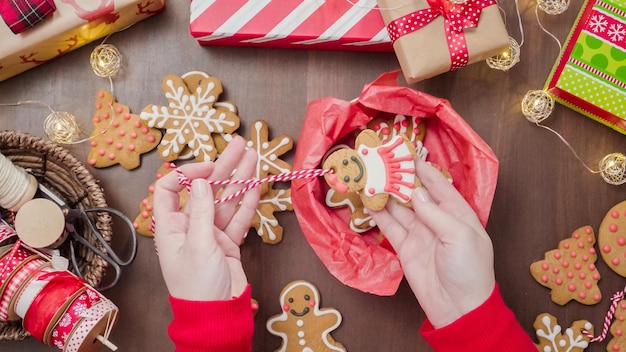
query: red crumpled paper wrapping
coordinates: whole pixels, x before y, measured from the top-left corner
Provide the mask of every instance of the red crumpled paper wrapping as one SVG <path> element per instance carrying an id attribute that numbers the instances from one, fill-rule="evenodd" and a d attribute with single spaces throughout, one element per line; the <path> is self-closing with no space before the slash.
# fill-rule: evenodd
<path id="1" fill-rule="evenodd" d="M 427 131 L 424 143 L 429 152 L 428 159 L 448 169 L 451 175 L 455 186 L 476 212 L 482 224 L 486 226 L 496 186 L 498 170 L 498 161 L 492 150 L 452 108 L 447 100 L 396 84 L 399 70 L 383 74 L 365 87 L 357 100 L 345 101 L 330 97 L 313 100 L 308 106 L 295 154 L 294 170 L 319 168 L 326 153 L 337 141 L 363 126 L 382 112 L 427 118 Z M 325 195 L 328 188 L 323 177 L 293 180 L 291 186 L 293 207 L 302 230 L 308 242 L 329 271 L 344 284 L 362 291 L 383 296 L 394 295 L 403 277 L 401 265 L 393 250 L 382 243 L 373 243 L 350 229 L 347 219 L 339 215 L 339 211 L 331 209 L 325 205 Z"/>

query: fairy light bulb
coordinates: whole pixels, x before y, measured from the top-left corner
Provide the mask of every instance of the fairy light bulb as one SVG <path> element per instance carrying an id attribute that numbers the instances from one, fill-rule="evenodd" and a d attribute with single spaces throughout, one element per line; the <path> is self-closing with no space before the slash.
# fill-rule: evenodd
<path id="1" fill-rule="evenodd" d="M 568 9 L 570 1 L 568 0 L 538 0 L 537 3 L 538 8 L 550 15 L 555 15 L 560 14 L 564 12 Z"/>
<path id="2" fill-rule="evenodd" d="M 501 53 L 486 60 L 487 65 L 491 68 L 496 69 L 503 71 L 507 71 L 514 66 L 520 61 L 520 46 L 515 39 L 509 36 L 509 47 Z"/>
<path id="3" fill-rule="evenodd" d="M 90 58 L 90 63 L 94 73 L 99 77 L 110 78 L 115 76 L 120 70 L 122 63 L 122 57 L 120 52 L 114 45 L 108 44 L 101 44 L 96 46 L 92 52 Z"/>
<path id="4" fill-rule="evenodd" d="M 554 109 L 555 104 L 553 98 L 548 93 L 543 90 L 530 90 L 524 97 L 521 104 L 522 114 L 530 121 L 534 123 L 539 123 L 545 120 L 551 114 Z"/>
<path id="5" fill-rule="evenodd" d="M 600 173 L 604 180 L 608 183 L 614 185 L 620 185 L 626 183 L 626 156 L 620 153 L 611 153 L 602 159 L 599 164 Z"/>
<path id="6" fill-rule="evenodd" d="M 67 112 L 61 112 L 55 111 L 48 115 L 44 121 L 44 130 L 49 139 L 54 142 L 61 144 L 69 144 L 75 142 L 79 136 L 79 128 L 75 118 L 73 115 Z"/>

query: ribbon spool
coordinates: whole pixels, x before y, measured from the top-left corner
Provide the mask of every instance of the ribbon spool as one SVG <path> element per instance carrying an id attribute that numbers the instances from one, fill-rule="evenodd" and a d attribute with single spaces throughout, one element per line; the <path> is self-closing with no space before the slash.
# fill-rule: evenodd
<path id="1" fill-rule="evenodd" d="M 14 164 L 2 154 L 0 152 L 0 207 L 7 209 L 17 210 L 25 203 L 33 198 L 37 189 L 37 183 L 36 179 L 22 168 Z"/>
<path id="2" fill-rule="evenodd" d="M 24 244 L 34 248 L 45 248 L 54 249 L 59 247 L 67 238 L 69 234 L 65 230 L 65 217 L 61 208 L 52 201 L 44 198 L 37 198 L 29 201 L 24 204 L 15 216 L 14 226 L 18 236 Z"/>

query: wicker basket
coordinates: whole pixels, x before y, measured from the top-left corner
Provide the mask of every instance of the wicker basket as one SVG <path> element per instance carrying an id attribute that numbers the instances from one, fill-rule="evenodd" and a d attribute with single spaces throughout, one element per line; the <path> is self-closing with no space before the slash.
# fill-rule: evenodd
<path id="1" fill-rule="evenodd" d="M 0 131 L 0 152 L 15 164 L 31 172 L 39 182 L 53 191 L 71 207 L 81 209 L 107 206 L 103 191 L 98 182 L 82 164 L 65 149 L 56 144 L 26 133 L 15 131 Z M 92 286 L 97 286 L 105 275 L 108 264 L 102 259 L 80 245 L 76 254 L 78 265 L 86 282 Z M 0 324 L 0 340 L 21 340 L 29 336 L 28 332 L 23 329 L 20 322 L 11 324 Z M 95 220 L 95 225 L 106 241 L 110 243 L 112 231 L 112 221 L 110 215 L 103 213 L 97 213 Z M 104 251 L 101 244 L 97 242 L 88 227 L 84 226 L 81 232 L 86 239 Z M 10 214 L 3 210 L 2 218 L 6 220 L 10 219 Z M 62 246 L 60 249 L 62 253 L 68 249 Z"/>

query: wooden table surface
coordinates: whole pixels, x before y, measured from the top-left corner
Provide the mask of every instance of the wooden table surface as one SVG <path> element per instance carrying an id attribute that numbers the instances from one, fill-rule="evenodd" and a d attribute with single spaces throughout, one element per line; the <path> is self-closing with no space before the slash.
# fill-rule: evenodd
<path id="1" fill-rule="evenodd" d="M 589 319 L 599 330 L 612 293 L 624 287 L 624 280 L 598 259 L 603 299 L 598 305 L 584 306 L 573 301 L 562 307 L 551 302 L 549 290 L 537 284 L 529 273 L 529 266 L 579 227 L 587 224 L 597 230 L 608 209 L 626 198 L 626 186 L 607 185 L 599 175 L 588 172 L 557 136 L 528 122 L 520 112 L 520 102 L 527 91 L 542 88 L 558 53 L 557 43 L 538 27 L 534 11 L 535 2 L 521 0 L 520 7 L 525 36 L 521 62 L 507 73 L 491 69 L 483 62 L 415 84 L 414 88 L 449 100 L 452 106 L 493 149 L 500 162 L 497 188 L 487 229 L 494 243 L 496 276 L 507 304 L 513 309 L 522 325 L 534 339 L 532 324 L 538 314 L 548 311 L 567 327 L 576 319 Z M 221 78 L 226 91 L 222 97 L 236 103 L 242 123 L 240 134 L 247 136 L 251 121 L 260 118 L 270 123 L 271 135 L 290 134 L 297 141 L 308 101 L 327 96 L 349 100 L 357 96 L 364 86 L 382 73 L 400 68 L 393 53 L 366 53 L 199 46 L 189 33 L 189 1 L 168 1 L 166 11 L 112 36 L 106 42 L 116 45 L 124 57 L 123 71 L 114 80 L 116 98 L 137 114 L 147 104 L 165 104 L 160 80 L 167 74 L 181 74 L 198 69 Z M 418 331 L 425 316 L 404 280 L 395 296 L 380 297 L 347 287 L 330 274 L 304 238 L 293 211 L 277 215 L 285 230 L 283 242 L 275 245 L 264 244 L 258 236 L 250 236 L 242 248 L 244 266 L 261 307 L 256 318 L 255 351 L 270 351 L 279 346 L 281 340 L 267 332 L 264 321 L 280 311 L 278 297 L 281 290 L 291 280 L 304 279 L 316 284 L 322 295 L 321 307 L 334 307 L 343 314 L 343 323 L 332 335 L 352 351 L 430 351 Z M 168 351 L 174 348 L 166 333 L 172 315 L 151 238 L 140 237 L 138 255 L 133 265 L 125 269 L 118 285 L 104 294 L 120 308 L 119 321 L 110 339 L 123 351 Z M 39 100 L 76 114 L 89 130 L 93 103 L 97 90 L 110 88 L 108 81 L 92 74 L 88 58 L 96 42 L 0 83 L 0 102 Z M 562 134 L 585 162 L 593 167 L 609 152 L 626 152 L 624 136 L 557 103 L 555 111 L 544 123 Z M 162 159 L 154 151 L 143 156 L 141 167 L 130 172 L 119 166 L 89 170 L 101 181 L 109 205 L 134 218 Z M 39 107 L 0 107 L 0 129 L 23 131 L 44 137 L 42 123 L 47 113 Z M 564 41 L 583 1 L 573 0 L 568 11 L 558 16 L 541 15 L 544 26 Z M 0 349 L 5 352 L 54 350 L 33 339 L 17 342 L 0 342 Z M 510 35 L 519 41 L 520 35 L 513 1 L 501 2 Z M 86 143 L 67 147 L 83 163 L 90 148 Z M 604 351 L 605 342 L 590 346 L 589 351 Z M 284 158 L 293 162 L 293 151 Z"/>

